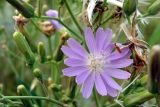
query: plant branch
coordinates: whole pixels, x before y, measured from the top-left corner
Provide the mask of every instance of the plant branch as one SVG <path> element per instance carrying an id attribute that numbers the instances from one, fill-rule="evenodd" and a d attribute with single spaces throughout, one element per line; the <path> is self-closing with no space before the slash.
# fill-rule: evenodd
<path id="1" fill-rule="evenodd" d="M 2 100 L 11 99 L 9 100 L 14 99 L 34 99 L 45 100 L 51 102 L 60 106 L 63 107 L 66 105 L 58 101 L 47 97 L 35 96 L 2 96 L 4 97 L 0 99 Z"/>

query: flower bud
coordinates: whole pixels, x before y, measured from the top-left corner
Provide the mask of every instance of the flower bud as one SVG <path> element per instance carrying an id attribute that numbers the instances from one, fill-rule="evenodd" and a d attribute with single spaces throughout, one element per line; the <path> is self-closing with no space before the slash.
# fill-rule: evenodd
<path id="1" fill-rule="evenodd" d="M 18 94 L 23 95 L 28 95 L 28 93 L 24 85 L 18 85 L 17 90 Z"/>
<path id="2" fill-rule="evenodd" d="M 157 0 L 148 8 L 147 15 L 156 15 L 160 10 L 160 0 Z"/>
<path id="3" fill-rule="evenodd" d="M 66 103 L 70 103 L 71 101 L 71 100 L 68 96 L 64 95 L 63 95 L 61 100 Z"/>
<path id="4" fill-rule="evenodd" d="M 35 68 L 33 71 L 34 76 L 41 81 L 42 79 L 42 73 L 40 69 L 39 68 Z"/>
<path id="5" fill-rule="evenodd" d="M 39 53 L 41 63 L 44 63 L 46 59 L 46 52 L 44 47 L 44 43 L 43 42 L 39 42 L 38 45 L 38 55 Z"/>
<path id="6" fill-rule="evenodd" d="M 152 93 L 156 93 L 160 94 L 160 46 L 158 45 L 156 45 L 152 47 L 151 52 L 149 64 L 149 69 L 148 84 L 148 90 Z"/>
<path id="7" fill-rule="evenodd" d="M 136 1 L 138 0 L 124 0 L 123 7 L 123 9 L 126 15 L 129 16 L 136 10 L 138 2 Z"/>
<path id="8" fill-rule="evenodd" d="M 22 1 L 18 0 L 7 0 L 10 4 L 16 8 L 24 17 L 29 18 L 34 17 L 34 10 L 32 6 L 26 2 L 25 2 L 21 0 Z"/>
<path id="9" fill-rule="evenodd" d="M 21 96 L 29 96 L 29 94 L 27 90 L 24 85 L 18 85 L 17 90 L 18 94 Z M 32 104 L 31 100 L 28 100 L 22 99 L 23 104 L 27 107 L 32 107 L 33 104 Z"/>
<path id="10" fill-rule="evenodd" d="M 15 32 L 13 35 L 13 39 L 14 39 L 17 45 L 20 50 L 24 55 L 25 56 L 27 61 L 29 65 L 33 65 L 35 61 L 34 55 L 30 47 L 29 46 L 29 45 L 24 36 L 19 32 Z"/>
<path id="11" fill-rule="evenodd" d="M 53 90 L 53 92 L 57 92 L 61 90 L 62 89 L 62 85 L 58 85 L 53 83 L 54 84 L 50 84 L 50 86 L 48 88 L 51 90 Z"/>

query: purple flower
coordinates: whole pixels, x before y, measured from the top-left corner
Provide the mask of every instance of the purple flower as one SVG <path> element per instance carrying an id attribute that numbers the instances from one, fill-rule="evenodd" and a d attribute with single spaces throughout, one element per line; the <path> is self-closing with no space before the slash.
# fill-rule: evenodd
<path id="1" fill-rule="evenodd" d="M 58 11 L 54 10 L 53 10 L 49 9 L 51 10 L 46 11 L 46 15 L 51 17 L 58 18 Z M 64 27 L 57 21 L 55 20 L 50 20 L 53 26 L 54 27 L 58 30 Z"/>
<path id="2" fill-rule="evenodd" d="M 127 79 L 130 77 L 130 73 L 127 72 L 121 69 L 130 65 L 133 63 L 133 59 L 129 59 L 130 55 L 130 51 L 129 48 L 121 48 L 121 52 L 114 50 L 114 45 L 111 41 L 112 35 L 112 31 L 111 29 L 103 30 L 103 28 L 99 28 L 96 33 L 96 37 L 94 37 L 94 35 L 91 29 L 92 28 L 87 28 L 84 33 L 86 42 L 89 52 L 86 51 L 77 41 L 72 38 L 71 38 L 67 41 L 68 45 L 69 46 L 62 46 L 62 50 L 64 54 L 69 57 L 63 62 L 70 67 L 64 69 L 63 72 L 64 75 L 69 77 L 76 76 L 76 82 L 78 85 L 82 84 L 82 93 L 84 98 L 89 98 L 90 95 L 95 84 L 95 87 L 99 94 L 103 96 L 107 95 L 107 94 L 113 97 L 117 96 L 117 91 L 122 89 L 120 85 L 118 83 L 117 84 L 113 78 L 122 79 Z"/>

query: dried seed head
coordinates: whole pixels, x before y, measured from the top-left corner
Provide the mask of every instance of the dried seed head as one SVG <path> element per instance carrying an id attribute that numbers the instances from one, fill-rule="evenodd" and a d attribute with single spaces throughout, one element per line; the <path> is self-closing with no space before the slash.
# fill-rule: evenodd
<path id="1" fill-rule="evenodd" d="M 17 15 L 19 16 L 13 16 L 13 18 L 18 26 L 21 25 L 23 26 L 24 25 L 28 22 L 28 19 L 27 19 L 21 15 Z"/>
<path id="2" fill-rule="evenodd" d="M 49 36 L 53 35 L 56 29 L 56 27 L 55 29 L 50 21 L 45 21 L 40 24 L 42 31 L 47 35 L 45 36 Z"/>

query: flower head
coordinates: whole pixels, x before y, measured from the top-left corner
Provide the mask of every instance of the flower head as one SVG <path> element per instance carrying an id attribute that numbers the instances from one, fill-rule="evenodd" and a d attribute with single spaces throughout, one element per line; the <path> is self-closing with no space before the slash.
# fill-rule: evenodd
<path id="1" fill-rule="evenodd" d="M 102 28 L 98 28 L 97 32 L 96 33 L 96 37 L 94 37 L 94 35 L 91 29 L 92 28 L 87 28 L 84 33 L 87 46 L 89 51 L 86 51 L 77 41 L 72 38 L 67 41 L 68 45 L 69 46 L 62 46 L 62 50 L 64 54 L 69 57 L 63 62 L 70 67 L 63 69 L 63 74 L 70 77 L 75 76 L 76 78 L 76 83 L 80 85 L 81 83 L 82 85 L 82 93 L 84 98 L 88 98 L 91 94 L 92 90 L 95 84 L 96 89 L 100 95 L 104 96 L 108 94 L 109 95 L 113 97 L 117 96 L 117 90 L 122 90 L 121 86 L 117 83 L 115 81 L 113 78 L 122 79 L 127 79 L 130 77 L 130 73 L 127 72 L 121 69 L 130 65 L 133 63 L 133 59 L 129 59 L 130 54 L 130 50 L 127 48 L 121 48 L 121 52 L 114 50 L 114 45 L 111 41 L 112 35 L 112 30 L 110 29 L 105 30 Z"/>
<path id="2" fill-rule="evenodd" d="M 58 18 L 58 11 L 54 10 L 53 10 L 49 9 L 51 10 L 46 11 L 46 15 L 51 17 Z M 54 27 L 58 30 L 64 27 L 57 21 L 55 20 L 50 20 L 53 26 Z"/>

